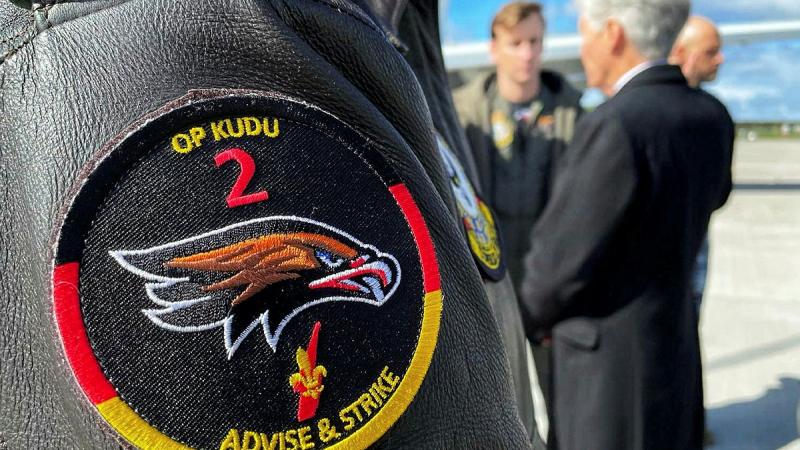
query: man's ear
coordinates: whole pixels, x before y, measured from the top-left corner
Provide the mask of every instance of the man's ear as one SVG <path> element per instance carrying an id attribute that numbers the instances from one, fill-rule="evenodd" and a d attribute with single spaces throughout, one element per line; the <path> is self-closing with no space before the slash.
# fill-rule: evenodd
<path id="1" fill-rule="evenodd" d="M 677 42 L 672 49 L 670 54 L 668 58 L 668 63 L 675 65 L 682 65 L 686 60 L 687 50 L 685 46 Z"/>
<path id="2" fill-rule="evenodd" d="M 492 64 L 496 64 L 497 60 L 496 55 L 498 50 L 497 47 L 497 43 L 495 38 L 491 38 L 489 42 L 489 54 Z"/>
<path id="3" fill-rule="evenodd" d="M 606 21 L 603 29 L 604 37 L 610 49 L 612 54 L 619 54 L 623 52 L 628 41 L 623 26 L 616 20 L 612 18 Z"/>

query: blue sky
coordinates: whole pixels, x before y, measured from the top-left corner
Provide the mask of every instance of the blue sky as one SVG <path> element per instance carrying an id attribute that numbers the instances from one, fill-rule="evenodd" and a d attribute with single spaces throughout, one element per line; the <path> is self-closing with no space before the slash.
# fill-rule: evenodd
<path id="1" fill-rule="evenodd" d="M 726 62 L 721 69 L 718 79 L 704 87 L 721 98 L 737 121 L 800 121 L 800 39 L 796 39 L 724 47 Z M 694 0 L 692 12 L 706 16 L 721 24 L 778 20 L 800 20 L 800 0 Z M 443 2 L 443 39 L 445 43 L 477 41 L 488 39 L 488 30 L 492 15 L 506 0 L 451 0 Z M 555 34 L 576 34 L 576 10 L 571 0 L 541 0 L 548 22 L 548 32 Z"/>

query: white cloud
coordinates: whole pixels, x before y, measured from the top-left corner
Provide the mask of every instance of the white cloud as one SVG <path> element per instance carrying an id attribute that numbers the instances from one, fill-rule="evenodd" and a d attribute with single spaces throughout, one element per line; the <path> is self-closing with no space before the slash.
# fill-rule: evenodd
<path id="1" fill-rule="evenodd" d="M 800 7 L 797 0 L 764 0 L 760 1 L 748 0 L 700 0 L 693 5 L 693 8 L 713 8 L 721 10 L 725 10 L 738 13 L 747 12 L 761 13 L 770 12 L 770 14 L 783 13 L 788 13 L 796 17 L 800 12 Z"/>
<path id="2" fill-rule="evenodd" d="M 779 99 L 782 95 L 782 90 L 777 88 L 755 84 L 739 83 L 741 84 L 722 84 L 709 88 L 710 91 L 727 101 L 731 103 L 738 103 L 746 106 L 748 102 L 758 99 Z"/>
<path id="3" fill-rule="evenodd" d="M 774 42 L 732 47 L 726 50 L 728 58 L 722 68 L 717 82 L 710 84 L 705 87 L 717 96 L 727 105 L 736 120 L 800 120 L 800 91 L 797 87 L 796 74 L 800 72 L 800 43 L 784 43 Z"/>
<path id="4" fill-rule="evenodd" d="M 753 120 L 800 120 L 800 89 L 797 89 L 797 75 L 800 71 L 800 41 L 785 41 L 783 42 L 766 42 L 757 44 L 734 46 L 725 49 L 727 59 L 721 70 L 718 81 L 708 85 L 707 89 L 722 100 L 728 107 L 735 119 L 744 121 Z"/>

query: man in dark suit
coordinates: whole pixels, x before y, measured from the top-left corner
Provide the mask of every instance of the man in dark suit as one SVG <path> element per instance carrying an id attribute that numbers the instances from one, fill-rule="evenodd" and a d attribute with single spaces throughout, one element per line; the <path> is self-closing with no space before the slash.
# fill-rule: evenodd
<path id="1" fill-rule="evenodd" d="M 533 233 L 532 250 L 526 258 L 526 275 L 522 290 L 528 335 L 552 328 L 556 436 L 561 450 L 698 449 L 702 446 L 702 383 L 694 303 L 690 299 L 690 276 L 712 212 L 724 204 L 731 189 L 730 166 L 734 128 L 726 109 L 712 96 L 689 87 L 679 68 L 664 62 L 689 13 L 689 0 L 581 1 L 580 31 L 583 36 L 582 58 L 589 86 L 600 88 L 611 99 L 578 122 L 574 139 L 556 176 L 553 195 Z"/>
<path id="2" fill-rule="evenodd" d="M 680 66 L 689 86 L 699 89 L 702 82 L 710 82 L 716 79 L 718 71 L 725 59 L 722 50 L 722 41 L 719 31 L 714 23 L 705 17 L 695 15 L 689 18 L 674 45 L 669 58 L 670 63 Z M 698 253 L 692 277 L 692 296 L 698 312 L 698 320 L 705 288 L 708 270 L 709 241 L 707 236 L 703 242 Z M 704 444 L 709 445 L 713 443 L 713 434 L 707 428 L 704 433 Z"/>

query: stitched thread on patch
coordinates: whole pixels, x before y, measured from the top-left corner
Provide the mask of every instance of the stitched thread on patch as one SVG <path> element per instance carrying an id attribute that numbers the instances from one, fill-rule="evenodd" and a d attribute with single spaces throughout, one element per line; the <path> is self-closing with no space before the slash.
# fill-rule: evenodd
<path id="1" fill-rule="evenodd" d="M 102 156 L 92 160 L 75 200 L 65 212 L 69 226 L 58 235 L 56 263 L 81 263 L 81 313 L 94 357 L 118 396 L 96 405 L 101 415 L 128 440 L 141 448 L 195 446 L 229 448 L 272 445 L 367 446 L 383 434 L 404 411 L 422 381 L 435 345 L 440 310 L 431 310 L 430 288 L 439 286 L 433 246 L 423 220 L 409 194 L 400 201 L 396 174 L 364 141 L 356 146 L 346 132 L 331 133 L 333 118 L 319 118 L 319 125 L 309 125 L 277 115 L 275 129 L 280 131 L 275 144 L 253 142 L 235 147 L 252 154 L 257 168 L 274 165 L 280 139 L 309 148 L 336 148 L 351 158 L 329 160 L 353 165 L 329 173 L 363 177 L 347 195 L 366 196 L 370 201 L 351 200 L 353 206 L 328 208 L 336 202 L 304 199 L 314 205 L 314 219 L 303 214 L 269 214 L 270 208 L 302 205 L 279 188 L 266 200 L 230 209 L 213 197 L 230 193 L 230 178 L 218 174 L 209 158 L 230 144 L 209 142 L 213 130 L 189 131 L 204 122 L 188 122 L 188 128 L 176 130 L 201 143 L 190 152 L 176 152 L 165 129 L 152 143 L 171 153 L 145 151 L 120 153 L 138 134 L 129 132 Z M 225 420 L 229 428 L 186 439 L 184 429 L 208 413 L 225 413 L 214 406 L 191 412 L 168 413 L 190 391 L 194 402 L 213 397 L 220 387 L 207 385 L 189 390 L 167 381 L 173 370 L 205 370 L 174 378 L 180 381 L 230 379 L 246 383 L 234 391 L 245 395 L 233 402 L 246 414 L 248 397 L 268 387 L 269 414 L 276 414 L 275 426 L 247 425 L 248 419 Z M 198 200 L 209 214 L 230 210 L 246 220 L 231 220 L 203 230 L 203 221 L 182 220 L 193 217 L 187 208 L 158 208 L 172 197 L 156 190 L 146 197 L 130 188 L 143 185 L 141 175 L 159 169 L 166 175 L 164 186 L 175 184 Z M 181 166 L 167 168 L 181 161 L 203 165 L 206 175 L 181 178 Z M 324 339 L 320 338 L 321 321 L 315 321 L 310 339 L 307 333 L 316 308 L 327 308 Z M 242 343 L 261 324 L 269 350 L 256 341 L 243 350 Z M 113 213 L 121 206 L 144 201 L 141 215 Z M 154 410 L 150 391 L 178 395 Z M 276 176 L 274 171 L 253 177 L 254 192 Z M 337 181 L 318 193 L 333 199 L 335 190 L 351 186 Z M 243 113 L 242 136 L 224 139 L 275 139 L 249 135 Z M 294 304 L 300 290 L 320 297 Z M 292 137 L 304 129 L 320 133 L 300 140 Z M 157 129 L 159 116 L 141 124 L 144 129 Z M 317 409 L 302 406 L 303 398 L 319 402 Z M 236 325 L 229 312 L 250 317 Z M 149 230 L 146 225 L 162 222 L 171 226 Z M 298 167 L 315 169 L 318 158 Z M 331 308 L 344 308 L 348 313 L 330 315 Z M 203 339 L 175 338 L 190 332 Z M 172 369 L 144 368 L 145 362 Z M 174 230 L 170 238 L 161 238 L 162 230 Z M 366 204 L 366 220 L 356 220 Z M 281 376 L 264 375 L 280 368 Z M 220 178 L 216 185 L 202 177 Z M 165 414 L 183 419 L 165 421 Z M 314 360 L 322 351 L 325 358 L 318 363 Z M 326 137 L 336 144 L 320 145 Z M 233 113 L 230 126 L 238 127 Z"/>

